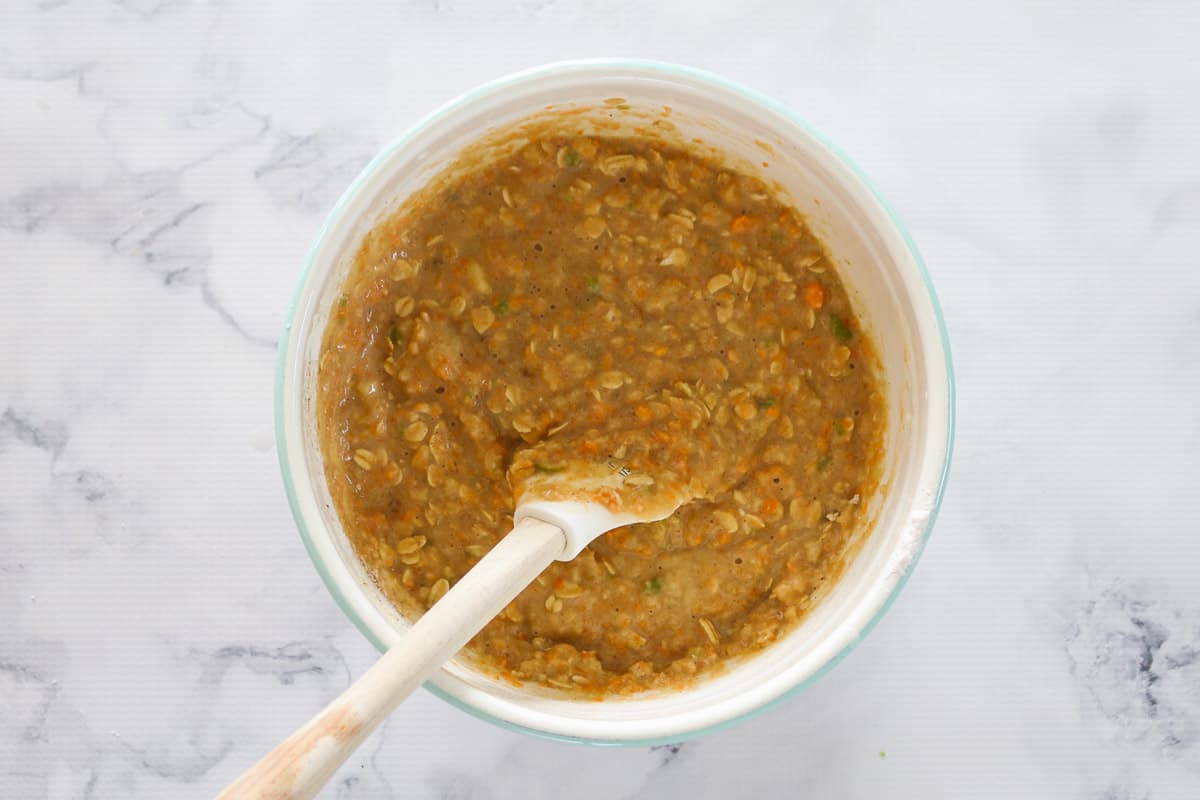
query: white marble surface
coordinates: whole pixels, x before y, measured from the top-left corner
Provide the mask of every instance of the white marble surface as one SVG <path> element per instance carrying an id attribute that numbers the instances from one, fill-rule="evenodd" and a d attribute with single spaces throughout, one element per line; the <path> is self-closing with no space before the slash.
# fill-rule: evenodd
<path id="1" fill-rule="evenodd" d="M 381 144 L 444 99 L 496 75 L 553 59 L 612 54 L 674 59 L 724 73 L 788 102 L 853 153 L 911 225 L 943 297 L 958 371 L 960 424 L 951 487 L 935 535 L 903 597 L 862 647 L 809 691 L 753 722 L 676 749 L 598 749 L 547 743 L 504 732 L 420 693 L 336 776 L 329 798 L 893 797 L 898 798 L 1194 798 L 1200 795 L 1200 281 L 1200 5 L 1194 2 L 805 2 L 693 3 L 443 0 L 380 2 L 6 1 L 0 11 L 0 797 L 208 797 L 365 669 L 375 654 L 332 603 L 303 551 L 287 508 L 273 450 L 272 365 L 283 310 L 309 242 L 334 197 Z"/>

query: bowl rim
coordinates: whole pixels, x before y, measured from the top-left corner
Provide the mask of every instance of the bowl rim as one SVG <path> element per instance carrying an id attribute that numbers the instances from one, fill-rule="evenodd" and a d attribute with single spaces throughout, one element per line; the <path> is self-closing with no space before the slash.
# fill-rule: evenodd
<path id="1" fill-rule="evenodd" d="M 456 708 L 502 728 L 546 740 L 602 746 L 651 746 L 691 740 L 738 725 L 777 707 L 802 692 L 844 660 L 882 619 L 907 583 L 928 542 L 940 510 L 952 461 L 956 414 L 954 371 L 944 314 L 925 263 L 909 231 L 866 173 L 836 144 L 789 107 L 760 92 L 717 74 L 672 62 L 635 58 L 591 58 L 553 62 L 499 77 L 455 97 L 418 120 L 397 137 L 391 140 L 359 173 L 329 211 L 313 241 L 287 307 L 276 360 L 274 398 L 276 449 L 289 506 L 306 550 L 321 579 L 341 610 L 376 649 L 382 652 L 387 648 L 351 604 L 338 580 L 328 571 L 306 522 L 290 466 L 286 425 L 286 379 L 292 355 L 291 334 L 318 251 L 349 203 L 386 162 L 420 132 L 446 116 L 486 96 L 519 84 L 560 72 L 618 72 L 688 80 L 706 84 L 737 95 L 768 110 L 801 129 L 829 150 L 859 181 L 884 212 L 904 244 L 921 277 L 935 319 L 945 371 L 946 432 L 940 473 L 926 520 L 911 559 L 884 600 L 856 636 L 816 671 L 770 700 L 712 724 L 675 735 L 633 739 L 600 739 L 550 732 L 499 718 L 458 698 L 429 679 L 423 687 Z"/>

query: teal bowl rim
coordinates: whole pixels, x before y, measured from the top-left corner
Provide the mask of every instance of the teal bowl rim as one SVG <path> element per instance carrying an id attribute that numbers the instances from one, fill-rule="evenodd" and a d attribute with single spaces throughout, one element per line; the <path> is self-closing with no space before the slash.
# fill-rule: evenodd
<path id="1" fill-rule="evenodd" d="M 275 423 L 277 452 L 289 505 L 308 554 L 335 602 L 369 641 L 381 652 L 387 649 L 353 610 L 318 556 L 300 510 L 288 464 L 287 443 L 284 430 L 284 379 L 288 355 L 287 345 L 303 287 L 312 268 L 317 249 L 328 234 L 330 226 L 363 183 L 416 134 L 441 117 L 480 98 L 518 82 L 547 73 L 603 68 L 640 70 L 705 81 L 742 96 L 770 110 L 809 133 L 838 157 L 862 182 L 880 204 L 903 239 L 920 272 L 936 318 L 947 374 L 947 429 L 943 465 L 931 511 L 914 556 L 880 608 L 859 633 L 857 637 L 809 677 L 771 701 L 722 722 L 679 736 L 617 741 L 593 739 L 555 734 L 501 720 L 459 700 L 429 681 L 423 685 L 428 691 L 468 714 L 506 729 L 545 740 L 599 746 L 653 746 L 688 741 L 734 727 L 778 706 L 802 692 L 844 660 L 874 628 L 892 606 L 914 570 L 928 542 L 941 507 L 952 459 L 955 428 L 955 382 L 949 340 L 943 312 L 925 263 L 907 227 L 863 170 L 834 142 L 785 105 L 764 94 L 715 73 L 668 62 L 631 58 L 599 58 L 554 62 L 498 78 L 456 97 L 422 118 L 382 150 L 356 177 L 331 209 L 314 240 L 286 311 L 276 362 L 275 389 Z"/>

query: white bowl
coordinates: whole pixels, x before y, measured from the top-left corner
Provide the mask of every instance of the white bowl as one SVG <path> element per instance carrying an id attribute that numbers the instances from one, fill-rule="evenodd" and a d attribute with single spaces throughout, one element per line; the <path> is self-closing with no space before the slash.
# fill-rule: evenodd
<path id="1" fill-rule="evenodd" d="M 644 61 L 606 60 L 552 64 L 493 82 L 452 101 L 417 124 L 373 160 L 339 200 L 317 238 L 293 300 L 280 348 L 277 382 L 277 441 L 288 497 L 308 551 L 334 597 L 363 633 L 381 650 L 397 642 L 407 626 L 368 577 L 346 539 L 326 487 L 315 423 L 316 362 L 328 313 L 363 235 L 381 218 L 480 137 L 554 105 L 584 108 L 618 96 L 638 112 L 658 113 L 669 105 L 669 120 L 684 137 L 698 137 L 782 188 L 828 247 L 859 316 L 878 348 L 887 388 L 889 417 L 881 494 L 871 502 L 875 524 L 843 576 L 802 623 L 770 648 L 687 690 L 645 694 L 600 702 L 563 700 L 534 687 L 518 688 L 487 677 L 458 659 L 447 664 L 427 687 L 457 706 L 509 728 L 555 738 L 596 743 L 653 743 L 690 738 L 742 719 L 812 682 L 839 661 L 881 617 L 914 567 L 935 518 L 949 465 L 953 423 L 953 388 L 948 345 L 938 305 L 917 251 L 895 216 L 846 157 L 785 107 L 724 79 L 678 66 Z M 606 120 L 623 113 L 608 106 Z"/>

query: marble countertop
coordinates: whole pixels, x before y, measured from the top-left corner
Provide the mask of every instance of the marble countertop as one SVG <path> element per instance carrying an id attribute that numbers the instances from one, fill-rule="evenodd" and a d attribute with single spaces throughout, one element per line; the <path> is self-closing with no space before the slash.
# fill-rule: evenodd
<path id="1" fill-rule="evenodd" d="M 746 725 L 679 747 L 600 749 L 543 742 L 503 731 L 418 692 L 340 772 L 325 795 L 332 798 L 630 798 L 634 797 L 1179 798 L 1200 796 L 1200 109 L 1200 5 L 1183 2 L 848 3 L 515 0 L 387 3 L 48 0 L 6 3 L 0 14 L 0 732 L 0 795 L 6 798 L 209 797 L 361 673 L 376 654 L 332 602 L 299 544 L 273 453 L 273 356 L 285 303 L 324 212 L 373 152 L 436 104 L 491 77 L 550 60 L 597 55 L 635 55 L 690 63 L 753 85 L 794 107 L 853 154 L 907 220 L 927 259 L 947 314 L 960 388 L 956 461 L 941 519 L 915 576 L 883 622 L 849 659 L 803 694 Z"/>

